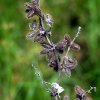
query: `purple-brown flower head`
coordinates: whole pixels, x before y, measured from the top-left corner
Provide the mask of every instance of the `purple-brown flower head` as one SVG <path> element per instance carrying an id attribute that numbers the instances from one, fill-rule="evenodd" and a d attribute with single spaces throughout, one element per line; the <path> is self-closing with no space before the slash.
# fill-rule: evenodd
<path id="1" fill-rule="evenodd" d="M 45 32 L 40 26 L 38 30 L 36 33 L 35 37 L 34 38 L 34 42 L 39 42 L 40 43 L 44 42 L 45 38 Z"/>
<path id="2" fill-rule="evenodd" d="M 50 67 L 54 67 L 52 68 L 56 71 L 58 71 L 58 67 L 57 60 L 53 60 L 55 61 L 50 61 L 49 64 Z"/>
<path id="3" fill-rule="evenodd" d="M 65 56 L 61 65 L 62 69 L 65 73 L 66 75 L 70 77 L 71 75 L 71 70 L 75 68 L 77 64 L 77 60 L 73 58 L 69 57 L 67 57 Z"/>
<path id="4" fill-rule="evenodd" d="M 67 46 L 68 44 L 69 46 L 70 40 L 71 40 L 69 36 L 65 36 L 63 40 L 59 41 L 56 45 L 56 50 L 60 53 L 62 54 Z"/>
<path id="5" fill-rule="evenodd" d="M 31 3 L 27 2 L 25 4 L 26 10 L 25 11 L 27 15 L 26 14 L 27 18 L 34 17 L 32 16 L 36 15 L 42 18 L 43 18 L 43 15 L 39 7 L 38 0 L 32 0 L 32 2 Z"/>
<path id="6" fill-rule="evenodd" d="M 67 49 L 70 45 L 70 47 L 72 50 L 76 50 L 76 51 L 80 50 L 80 46 L 78 44 L 74 43 L 72 43 L 72 38 L 71 40 L 70 36 L 66 35 L 68 36 L 65 36 L 63 40 L 59 41 L 56 45 L 56 50 L 60 53 L 62 54 L 65 50 L 66 47 Z"/>

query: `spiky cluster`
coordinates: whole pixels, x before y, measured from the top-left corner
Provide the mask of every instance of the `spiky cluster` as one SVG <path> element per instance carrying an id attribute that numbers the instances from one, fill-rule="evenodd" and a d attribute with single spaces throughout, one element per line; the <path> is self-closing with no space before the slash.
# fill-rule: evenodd
<path id="1" fill-rule="evenodd" d="M 80 46 L 76 43 L 75 44 L 75 40 L 79 35 L 81 28 L 80 26 L 78 29 L 78 31 L 74 38 L 72 40 L 71 37 L 69 35 L 65 35 L 64 38 L 56 43 L 53 43 L 51 39 L 52 32 L 53 20 L 51 16 L 51 15 L 48 14 L 44 15 L 39 6 L 39 0 L 32 0 L 32 2 L 30 3 L 25 3 L 25 10 L 27 19 L 34 18 L 32 17 L 36 16 L 38 17 L 37 21 L 35 18 L 32 23 L 29 24 L 30 32 L 28 33 L 26 37 L 29 40 L 33 40 L 31 41 L 38 42 L 43 48 L 43 50 L 39 52 L 41 53 L 39 54 L 46 55 L 47 57 L 48 65 L 54 69 L 56 72 L 57 70 L 59 74 L 58 77 L 58 83 L 53 84 L 52 90 L 52 94 L 55 98 L 55 100 L 59 100 L 55 97 L 59 95 L 58 94 L 62 92 L 61 89 L 60 85 L 59 87 L 61 74 L 63 71 L 66 75 L 70 77 L 71 75 L 71 70 L 73 70 L 77 65 L 77 60 L 69 55 L 68 52 L 71 50 L 79 51 L 80 50 Z M 78 86 L 76 87 L 75 88 L 76 96 L 76 100 L 87 100 L 86 97 L 86 92 Z M 69 97 L 65 95 L 64 100 L 69 100 Z M 65 53 L 65 56 L 62 56 L 62 54 L 64 55 Z M 46 24 L 46 25 L 44 24 L 45 22 Z"/>
<path id="2" fill-rule="evenodd" d="M 59 67 L 58 63 L 60 64 L 60 68 L 63 72 L 64 70 L 69 76 L 70 74 L 70 70 L 74 69 L 74 68 L 77 64 L 77 60 L 76 62 L 75 58 L 72 58 L 68 55 L 64 57 L 62 61 L 61 62 L 62 57 L 61 59 L 61 54 L 65 53 L 68 47 L 71 46 L 69 47 L 73 50 L 80 50 L 80 46 L 77 44 L 73 42 L 71 45 L 72 39 L 71 40 L 70 36 L 66 35 L 63 40 L 59 41 L 59 42 L 54 44 L 51 40 L 51 36 L 52 32 L 51 31 L 53 23 L 53 21 L 52 17 L 48 14 L 44 15 L 41 10 L 39 6 L 39 1 L 37 0 L 32 0 L 32 2 L 30 3 L 25 3 L 26 11 L 25 9 L 26 15 L 28 19 L 34 17 L 35 15 L 38 16 L 38 20 L 35 20 L 35 18 L 31 24 L 29 24 L 30 31 L 27 35 L 26 38 L 35 42 L 39 42 L 42 47 L 45 48 L 39 53 L 42 54 L 47 55 L 47 57 L 48 65 L 54 69 L 56 71 L 58 71 Z M 47 25 L 45 27 L 44 25 L 45 21 Z"/>

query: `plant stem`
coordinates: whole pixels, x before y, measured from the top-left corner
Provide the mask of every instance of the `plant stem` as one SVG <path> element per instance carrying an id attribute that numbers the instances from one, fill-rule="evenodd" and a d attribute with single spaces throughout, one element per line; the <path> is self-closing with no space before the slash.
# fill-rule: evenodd
<path id="1" fill-rule="evenodd" d="M 58 67 L 58 82 L 56 83 L 60 84 L 61 76 L 62 73 L 60 65 L 58 56 L 55 49 L 55 45 L 51 43 L 50 38 L 49 40 L 48 36 L 46 36 L 47 40 L 50 45 L 53 45 L 54 51 L 55 56 L 57 61 Z"/>
<path id="2" fill-rule="evenodd" d="M 58 100 L 58 96 L 56 96 L 58 95 L 54 96 L 54 100 Z"/>
<path id="3" fill-rule="evenodd" d="M 62 71 L 60 65 L 59 60 L 58 56 L 59 57 L 57 53 L 56 54 L 55 45 L 52 41 L 51 43 L 51 41 L 47 35 L 46 38 L 49 44 L 53 46 L 53 50 L 57 61 L 58 67 L 58 82 L 56 83 L 60 84 L 61 77 Z M 40 18 L 39 17 L 40 25 L 42 28 L 42 29 L 46 30 L 44 28 L 43 20 Z M 56 95 L 55 97 L 54 95 L 54 100 L 58 100 L 58 95 Z"/>

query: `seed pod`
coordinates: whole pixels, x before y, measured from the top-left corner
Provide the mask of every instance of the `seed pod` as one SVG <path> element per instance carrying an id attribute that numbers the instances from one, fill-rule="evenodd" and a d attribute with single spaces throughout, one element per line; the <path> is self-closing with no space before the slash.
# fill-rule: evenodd
<path id="1" fill-rule="evenodd" d="M 33 17 L 35 15 L 40 16 L 38 17 L 43 18 L 43 15 L 39 7 L 38 0 L 32 0 L 32 2 L 30 3 L 26 2 L 28 3 L 25 3 L 25 6 L 26 10 L 25 11 L 27 15 L 26 14 L 27 18 Z"/>
<path id="2" fill-rule="evenodd" d="M 41 43 L 41 44 L 44 48 L 51 49 L 52 47 L 49 43 L 45 42 Z"/>
<path id="3" fill-rule="evenodd" d="M 69 35 L 66 36 L 65 34 L 64 39 L 66 41 L 66 45 L 69 45 L 72 40 L 71 39 Z"/>
<path id="4" fill-rule="evenodd" d="M 34 38 L 34 42 L 40 42 L 40 43 L 44 42 L 44 36 L 40 34 L 37 34 Z"/>
<path id="5" fill-rule="evenodd" d="M 50 61 L 49 64 L 49 66 L 54 68 L 55 71 L 59 70 L 58 69 L 58 65 L 56 60 L 52 61 Z"/>
<path id="6" fill-rule="evenodd" d="M 74 91 L 75 89 L 76 95 L 76 100 L 87 100 L 86 97 L 86 91 L 84 90 L 79 86 L 75 86 Z"/>
<path id="7" fill-rule="evenodd" d="M 49 49 L 45 49 L 41 51 L 40 54 L 45 54 L 49 53 Z"/>
<path id="8" fill-rule="evenodd" d="M 59 41 L 56 45 L 56 49 L 59 53 L 63 54 L 61 53 L 64 53 L 66 47 L 68 47 L 70 43 L 71 39 L 69 36 L 65 36 L 63 40 Z"/>
<path id="9" fill-rule="evenodd" d="M 80 50 L 80 46 L 78 44 L 74 43 L 73 43 L 70 48 L 73 50 L 79 51 Z"/>

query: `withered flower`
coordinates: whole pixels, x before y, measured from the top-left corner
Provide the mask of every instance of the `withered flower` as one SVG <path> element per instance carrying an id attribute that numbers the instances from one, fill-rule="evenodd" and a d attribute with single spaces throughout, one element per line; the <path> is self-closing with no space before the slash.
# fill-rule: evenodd
<path id="1" fill-rule="evenodd" d="M 84 90 L 79 86 L 75 86 L 74 91 L 75 89 L 76 96 L 76 100 L 87 100 L 86 97 L 86 91 Z"/>
<path id="2" fill-rule="evenodd" d="M 65 56 L 61 65 L 62 69 L 62 71 L 64 71 L 66 75 L 70 77 L 71 75 L 71 70 L 75 68 L 77 64 L 77 60 L 73 58 L 69 57 L 67 57 Z"/>
<path id="3" fill-rule="evenodd" d="M 69 45 L 71 40 L 69 36 L 65 36 L 63 40 L 59 41 L 56 45 L 56 50 L 60 53 L 62 54 L 64 51 L 67 45 Z"/>
<path id="4" fill-rule="evenodd" d="M 41 43 L 44 42 L 46 36 L 45 32 L 41 26 L 39 26 L 38 30 L 34 30 L 37 28 L 37 24 L 36 21 L 33 21 L 33 23 L 29 25 L 31 32 L 28 33 L 26 37 L 28 40 L 32 40 L 32 41 Z"/>
<path id="5" fill-rule="evenodd" d="M 41 26 L 39 26 L 38 32 L 37 30 L 35 37 L 34 35 L 34 37 L 33 41 L 36 42 L 43 43 L 45 39 L 46 35 L 44 30 L 43 30 Z"/>
<path id="6" fill-rule="evenodd" d="M 49 49 L 53 48 L 53 46 L 46 42 L 44 42 L 40 44 L 44 47 L 44 48 Z"/>
<path id="7" fill-rule="evenodd" d="M 51 86 L 52 92 L 52 96 L 58 96 L 60 99 L 60 92 L 61 94 L 64 90 L 63 86 L 62 88 L 58 83 L 52 83 Z"/>
<path id="8" fill-rule="evenodd" d="M 53 48 L 50 44 L 46 43 L 47 44 L 42 44 L 42 46 L 46 49 L 44 49 L 39 53 L 44 54 L 46 54 L 48 58 L 48 63 L 50 64 L 48 64 L 51 68 L 52 66 L 55 71 L 59 70 L 58 69 L 58 67 L 57 60 L 55 60 L 55 56 L 54 53 Z"/>
<path id="9" fill-rule="evenodd" d="M 44 49 L 39 53 L 42 54 L 46 54 L 48 58 L 48 63 L 50 64 L 48 64 L 51 68 L 52 66 L 55 71 L 59 70 L 58 69 L 58 65 L 57 60 L 55 56 L 54 50 L 55 48 L 51 45 L 48 43 L 44 43 L 46 42 L 40 44 L 46 49 Z M 60 56 L 58 56 L 58 60 L 60 61 Z"/>
<path id="10" fill-rule="evenodd" d="M 40 16 L 38 17 L 43 18 L 43 15 L 39 7 L 39 3 L 38 5 L 39 1 L 37 0 L 32 0 L 32 2 L 31 3 L 27 2 L 25 4 L 26 10 L 25 11 L 27 15 L 26 14 L 27 18 L 33 17 L 35 15 Z"/>
<path id="11" fill-rule="evenodd" d="M 58 52 L 62 54 L 65 50 L 67 47 L 68 49 L 69 45 L 72 50 L 76 50 L 76 51 L 80 50 L 80 46 L 78 44 L 74 43 L 71 44 L 72 40 L 70 37 L 71 36 L 66 35 L 68 36 L 65 36 L 63 40 L 59 41 L 56 45 L 56 48 Z"/>
<path id="12" fill-rule="evenodd" d="M 55 61 L 49 61 L 49 65 L 51 68 L 52 66 L 54 70 L 57 71 L 58 71 L 58 67 L 57 60 L 53 60 Z"/>
<path id="13" fill-rule="evenodd" d="M 33 41 L 35 42 L 39 42 L 40 43 L 44 42 L 45 37 L 44 34 L 39 33 L 37 34 L 36 34 Z"/>
<path id="14" fill-rule="evenodd" d="M 79 51 L 80 50 L 80 46 L 78 44 L 74 43 L 72 44 L 68 44 L 72 46 L 70 48 L 73 50 Z"/>

